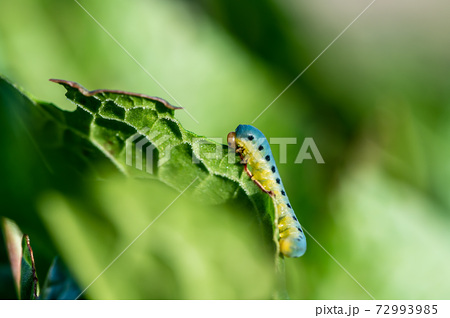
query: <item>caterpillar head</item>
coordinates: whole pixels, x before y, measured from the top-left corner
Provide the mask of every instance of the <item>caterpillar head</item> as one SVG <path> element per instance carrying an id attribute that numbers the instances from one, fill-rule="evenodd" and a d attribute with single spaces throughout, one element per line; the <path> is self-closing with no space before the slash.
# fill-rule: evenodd
<path id="1" fill-rule="evenodd" d="M 256 149 L 260 146 L 263 145 L 262 149 L 266 149 L 266 151 L 270 150 L 269 145 L 265 137 L 261 131 L 254 127 L 250 125 L 239 125 L 236 129 L 235 133 L 233 136 L 237 148 L 241 147 L 247 149 Z"/>

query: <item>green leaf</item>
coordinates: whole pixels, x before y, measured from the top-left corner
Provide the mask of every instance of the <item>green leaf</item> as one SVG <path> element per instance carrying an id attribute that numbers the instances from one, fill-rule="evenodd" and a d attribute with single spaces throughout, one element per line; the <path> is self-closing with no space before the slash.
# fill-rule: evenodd
<path id="1" fill-rule="evenodd" d="M 251 181 L 238 163 L 239 157 L 232 153 L 229 160 L 228 147 L 185 130 L 174 116 L 175 108 L 163 100 L 138 94 L 106 90 L 88 91 L 76 83 L 59 80 L 54 80 L 67 88 L 66 96 L 77 105 L 76 111 L 64 111 L 52 104 L 32 99 L 5 80 L 0 80 L 0 91 L 9 92 L 3 96 L 15 96 L 10 102 L 11 106 L 16 106 L 20 100 L 23 121 L 45 164 L 52 173 L 51 177 L 57 181 L 58 189 L 66 189 L 71 196 L 82 188 L 79 177 L 86 179 L 110 177 L 113 171 L 133 178 L 150 179 L 163 183 L 180 192 L 196 179 L 185 195 L 208 205 L 215 205 L 233 201 L 230 207 L 238 207 L 237 211 L 248 210 L 249 214 L 255 215 L 263 229 L 262 241 L 258 236 L 259 245 L 275 255 L 277 241 L 273 239 L 273 206 L 271 198 L 266 195 Z M 48 228 L 52 234 L 59 233 L 54 239 L 58 242 L 62 239 L 58 223 Z M 48 218 L 47 207 L 42 215 L 47 225 L 55 221 Z M 153 147 L 153 151 L 140 150 L 142 143 Z M 212 223 L 217 216 L 212 215 L 208 226 L 217 226 Z M 60 250 L 66 250 L 67 240 Z M 103 224 L 104 230 L 108 231 L 108 224 Z M 83 283 L 89 284 L 88 278 L 84 278 Z M 78 178 L 71 178 L 70 173 L 75 174 Z M 100 260 L 93 260 L 98 266 Z M 69 256 L 65 252 L 64 260 Z M 126 193 L 119 193 L 121 198 Z M 106 222 L 110 222 L 110 214 Z M 120 224 L 120 232 L 124 229 Z M 74 182 L 67 182 L 68 178 Z M 58 213 L 53 216 L 57 219 Z"/>
<path id="2" fill-rule="evenodd" d="M 67 170 L 75 170 L 77 174 L 86 175 L 86 169 L 99 177 L 106 175 L 112 167 L 127 176 L 159 180 L 181 192 L 197 177 L 199 178 L 190 189 L 190 193 L 206 204 L 220 204 L 232 199 L 249 200 L 260 216 L 266 216 L 272 209 L 270 203 L 243 171 L 242 165 L 236 164 L 239 157 L 234 154 L 229 155 L 227 146 L 185 130 L 174 116 L 174 110 L 178 108 L 159 98 L 119 91 L 107 90 L 88 91 L 77 83 L 63 80 L 51 80 L 65 86 L 67 98 L 77 105 L 77 109 L 72 112 L 62 110 L 50 103 L 34 100 L 3 78 L 0 78 L 0 96 L 12 105 L 18 104 L 29 130 L 37 144 L 38 148 L 49 154 L 44 160 L 49 169 L 62 169 L 67 175 Z M 152 146 L 154 151 L 148 151 Z"/>
<path id="3" fill-rule="evenodd" d="M 23 234 L 15 222 L 7 218 L 2 217 L 2 223 L 3 231 L 7 248 L 8 255 L 11 265 L 11 269 L 13 276 L 18 296 L 20 295 L 20 273 L 21 269 L 22 249 L 22 240 Z"/>
<path id="4" fill-rule="evenodd" d="M 22 255 L 21 264 L 20 287 L 20 299 L 25 300 L 34 300 L 38 298 L 39 294 L 39 287 L 37 273 L 36 275 L 36 270 L 33 253 L 28 235 L 23 235 L 22 242 Z"/>
<path id="5" fill-rule="evenodd" d="M 48 300 L 71 300 L 76 299 L 79 294 L 80 296 L 81 290 L 76 282 L 71 275 L 68 270 L 59 257 L 55 257 L 50 268 L 46 279 L 43 286 L 41 295 L 41 299 Z"/>
<path id="6" fill-rule="evenodd" d="M 83 140 L 93 145 L 99 150 L 125 175 L 144 178 L 157 179 L 182 192 L 197 176 L 199 179 L 193 187 L 193 194 L 208 203 L 219 204 L 236 197 L 241 189 L 249 196 L 260 195 L 259 191 L 243 171 L 242 166 L 236 164 L 237 155 L 228 156 L 228 147 L 185 130 L 174 116 L 175 107 L 159 98 L 119 91 L 103 90 L 89 91 L 77 83 L 61 80 L 51 80 L 64 86 L 67 91 L 66 96 L 79 107 L 73 112 L 62 111 L 51 105 L 41 105 L 59 126 L 61 134 L 69 130 Z"/>
<path id="7" fill-rule="evenodd" d="M 284 280 L 284 273 L 279 264 L 284 261 L 278 259 L 278 241 L 273 220 L 274 205 L 271 199 L 260 191 L 248 177 L 243 168 L 238 162 L 239 158 L 234 152 L 230 154 L 228 147 L 185 130 L 174 116 L 174 110 L 179 109 L 162 99 L 145 95 L 113 90 L 99 90 L 89 91 L 79 84 L 69 81 L 52 79 L 51 81 L 60 84 L 67 89 L 66 97 L 78 106 L 75 112 L 58 111 L 60 115 L 53 117 L 57 120 L 64 116 L 60 123 L 68 129 L 76 131 L 100 150 L 125 175 L 144 178 L 158 179 L 179 191 L 184 191 L 191 182 L 198 178 L 190 192 L 201 201 L 208 204 L 220 204 L 232 199 L 249 200 L 260 217 L 266 233 L 272 237 L 275 248 L 275 267 Z M 75 125 L 70 123 L 80 123 Z"/>
<path id="8" fill-rule="evenodd" d="M 194 179 L 199 178 L 188 191 L 195 197 L 206 204 L 220 204 L 233 199 L 246 200 L 250 202 L 261 219 L 265 219 L 266 228 L 271 236 L 272 230 L 273 206 L 268 197 L 262 193 L 248 177 L 241 164 L 237 164 L 239 158 L 235 153 L 229 154 L 227 146 L 185 130 L 174 116 L 174 110 L 178 108 L 159 98 L 115 90 L 100 90 L 88 91 L 78 83 L 62 80 L 50 80 L 64 86 L 67 90 L 66 97 L 78 106 L 74 112 L 62 111 L 51 104 L 39 103 L 49 116 L 50 125 L 57 125 L 54 131 L 54 140 L 65 141 L 62 147 L 70 147 L 82 161 L 93 163 L 93 154 L 97 157 L 100 151 L 118 170 L 128 176 L 150 179 L 157 179 L 179 191 L 183 191 Z M 66 140 L 70 134 L 70 145 Z M 46 134 L 46 142 L 51 142 Z M 89 151 L 82 150 L 89 146 Z"/>

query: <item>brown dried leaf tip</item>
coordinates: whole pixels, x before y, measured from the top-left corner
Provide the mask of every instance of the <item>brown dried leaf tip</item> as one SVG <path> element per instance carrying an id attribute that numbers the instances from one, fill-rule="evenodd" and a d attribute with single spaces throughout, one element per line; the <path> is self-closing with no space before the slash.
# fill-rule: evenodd
<path id="1" fill-rule="evenodd" d="M 182 107 L 172 105 L 167 101 L 161 98 L 147 95 L 144 94 L 128 92 L 119 90 L 99 89 L 90 91 L 88 90 L 78 83 L 71 81 L 64 80 L 58 79 L 50 79 L 51 82 L 62 84 L 65 84 L 78 90 L 84 95 L 88 97 L 91 96 L 102 93 L 111 93 L 120 94 L 139 97 L 162 103 L 165 106 L 170 109 L 182 109 Z"/>

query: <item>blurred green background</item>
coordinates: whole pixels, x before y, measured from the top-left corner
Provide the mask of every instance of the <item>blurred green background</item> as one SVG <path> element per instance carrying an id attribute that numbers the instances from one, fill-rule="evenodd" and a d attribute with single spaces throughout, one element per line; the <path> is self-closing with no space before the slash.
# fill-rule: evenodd
<path id="1" fill-rule="evenodd" d="M 450 70 L 449 3 L 443 0 L 421 1 L 377 1 L 253 125 L 270 137 L 297 137 L 298 145 L 288 145 L 287 164 L 278 164 L 289 198 L 303 226 L 375 299 L 450 299 L 450 173 L 448 141 L 450 137 Z M 186 108 L 198 124 L 184 111 L 175 112 L 185 128 L 208 137 L 223 138 L 240 123 L 249 123 L 371 2 L 358 0 L 326 1 L 209 1 L 205 0 L 87 1 L 80 2 L 174 98 L 168 95 L 74 1 L 38 0 L 2 1 L 0 13 L 0 73 L 41 100 L 52 102 L 65 109 L 75 109 L 65 98 L 63 88 L 47 81 L 50 77 L 77 81 L 89 89 L 119 89 L 159 96 Z M 43 279 L 53 256 L 60 255 L 84 289 L 179 193 L 156 181 L 125 180 L 116 173 L 101 181 L 86 173 L 55 176 L 43 161 L 19 115 L 1 104 L 0 135 L 1 214 L 13 219 L 32 239 L 39 277 Z M 262 245 L 257 217 L 236 203 L 219 206 L 204 206 L 189 197 L 180 197 L 86 292 L 87 299 L 271 299 L 274 282 L 271 256 Z M 309 237 L 307 253 L 300 259 L 286 259 L 287 289 L 292 299 L 367 299 L 371 297 Z M 2 237 L 0 240 L 0 298 L 15 298 Z M 310 160 L 294 163 L 304 137 L 312 137 L 326 162 L 322 166 Z M 280 150 L 273 146 L 276 159 Z"/>

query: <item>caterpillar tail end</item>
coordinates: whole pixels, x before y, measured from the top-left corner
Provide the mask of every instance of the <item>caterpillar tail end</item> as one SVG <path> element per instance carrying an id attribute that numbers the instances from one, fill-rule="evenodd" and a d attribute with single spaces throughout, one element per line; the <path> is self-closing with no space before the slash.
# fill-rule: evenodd
<path id="1" fill-rule="evenodd" d="M 307 244 L 306 246 L 306 241 L 304 237 L 303 236 L 299 242 L 297 238 L 291 237 L 286 237 L 288 238 L 280 239 L 279 243 L 280 247 L 280 251 L 284 256 L 293 258 L 300 257 L 306 252 Z"/>

